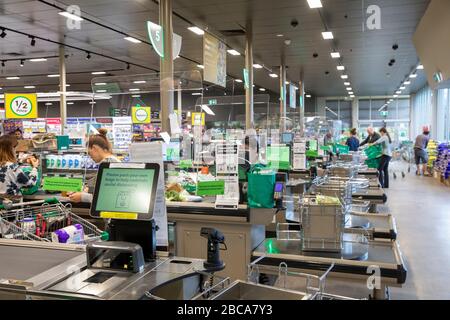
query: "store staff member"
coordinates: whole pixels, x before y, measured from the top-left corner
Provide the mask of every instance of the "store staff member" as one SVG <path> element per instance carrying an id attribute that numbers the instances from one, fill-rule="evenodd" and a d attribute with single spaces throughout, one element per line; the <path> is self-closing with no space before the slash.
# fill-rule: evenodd
<path id="1" fill-rule="evenodd" d="M 112 153 L 112 148 L 111 144 L 108 140 L 106 135 L 107 133 L 107 129 L 99 129 L 97 134 L 90 136 L 88 142 L 88 153 L 91 158 L 97 163 L 106 162 L 120 162 Z M 94 189 L 96 181 L 96 175 L 87 179 L 86 183 L 88 188 L 85 192 L 77 192 L 69 194 L 69 199 L 73 202 L 77 203 L 80 202 L 91 203 L 93 198 L 92 191 Z"/>
<path id="2" fill-rule="evenodd" d="M 376 133 L 373 127 L 368 127 L 367 129 L 368 137 L 361 143 L 359 147 L 361 147 L 367 143 L 372 144 L 374 143 L 381 138 L 380 134 Z"/>

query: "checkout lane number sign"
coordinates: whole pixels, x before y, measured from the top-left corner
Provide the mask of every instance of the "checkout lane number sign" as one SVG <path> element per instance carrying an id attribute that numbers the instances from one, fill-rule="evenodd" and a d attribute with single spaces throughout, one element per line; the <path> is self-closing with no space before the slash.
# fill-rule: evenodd
<path id="1" fill-rule="evenodd" d="M 6 119 L 18 119 L 37 118 L 37 98 L 36 94 L 17 94 L 5 93 L 5 101 Z"/>

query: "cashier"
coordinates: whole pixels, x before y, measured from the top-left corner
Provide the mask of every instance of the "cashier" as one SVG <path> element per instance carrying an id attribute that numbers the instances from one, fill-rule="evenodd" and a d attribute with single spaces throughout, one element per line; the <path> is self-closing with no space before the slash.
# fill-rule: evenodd
<path id="1" fill-rule="evenodd" d="M 0 194 L 13 195 L 21 195 L 21 187 L 31 187 L 36 185 L 38 172 L 37 169 L 40 161 L 33 156 L 26 158 L 27 163 L 32 166 L 32 170 L 28 173 L 25 173 L 20 167 L 17 161 L 15 149 L 17 142 L 13 136 L 2 136 L 0 139 Z"/>
<path id="2" fill-rule="evenodd" d="M 88 142 L 88 153 L 91 158 L 97 163 L 108 162 L 121 162 L 112 154 L 112 147 L 107 137 L 107 129 L 99 129 L 98 131 L 99 133 L 90 136 Z M 73 202 L 77 203 L 82 202 L 87 203 L 91 203 L 93 198 L 92 192 L 95 185 L 96 179 L 96 175 L 86 179 L 87 188 L 82 192 L 77 192 L 69 194 L 69 199 Z"/>

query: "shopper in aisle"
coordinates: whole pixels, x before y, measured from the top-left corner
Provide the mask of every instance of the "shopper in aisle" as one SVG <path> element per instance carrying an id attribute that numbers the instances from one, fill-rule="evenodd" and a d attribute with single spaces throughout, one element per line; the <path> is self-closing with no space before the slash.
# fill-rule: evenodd
<path id="1" fill-rule="evenodd" d="M 330 145 L 334 144 L 333 143 L 333 137 L 331 131 L 328 131 L 324 137 L 324 144 L 325 146 Z"/>
<path id="2" fill-rule="evenodd" d="M 367 130 L 368 135 L 366 139 L 360 144 L 360 148 L 361 147 L 366 144 L 372 144 L 378 140 L 380 139 L 380 134 L 379 134 L 375 131 L 373 127 L 368 127 Z M 381 133 L 381 130 L 380 131 Z"/>
<path id="3" fill-rule="evenodd" d="M 98 130 L 99 133 L 90 136 L 88 142 L 88 153 L 91 158 L 97 163 L 108 162 L 120 162 L 112 153 L 112 147 L 110 143 L 107 138 L 107 130 L 102 128 Z M 77 192 L 69 194 L 69 198 L 71 201 L 76 203 L 81 202 L 91 203 L 93 198 L 92 192 L 95 186 L 96 180 L 96 174 L 95 176 L 87 177 L 86 182 L 87 187 L 84 192 Z"/>
<path id="4" fill-rule="evenodd" d="M 349 146 L 349 151 L 354 151 L 354 152 L 358 151 L 360 144 L 359 140 L 357 136 L 357 132 L 356 128 L 354 128 L 350 130 L 350 136 L 347 140 L 345 145 Z"/>
<path id="5" fill-rule="evenodd" d="M 382 146 L 382 154 L 380 162 L 378 169 L 379 175 L 379 182 L 383 188 L 389 188 L 389 173 L 388 169 L 389 167 L 389 163 L 392 157 L 392 140 L 386 128 L 382 127 L 380 130 L 381 137 L 373 143 L 368 145 L 378 145 L 378 144 Z"/>
<path id="6" fill-rule="evenodd" d="M 26 159 L 26 163 L 31 164 L 32 169 L 29 173 L 25 173 L 20 167 L 16 158 L 15 146 L 17 145 L 17 141 L 14 136 L 9 136 L 5 135 L 5 136 L 0 137 L 0 194 L 13 195 L 21 195 L 21 188 L 36 186 L 38 173 L 37 168 L 39 165 L 39 160 L 33 156 Z"/>
<path id="7" fill-rule="evenodd" d="M 429 137 L 429 130 L 427 126 L 423 126 L 423 133 L 417 136 L 415 142 L 414 149 L 415 161 L 417 169 L 416 170 L 416 175 L 420 175 L 429 176 L 427 165 L 428 161 L 428 154 L 427 149 L 430 138 Z"/>

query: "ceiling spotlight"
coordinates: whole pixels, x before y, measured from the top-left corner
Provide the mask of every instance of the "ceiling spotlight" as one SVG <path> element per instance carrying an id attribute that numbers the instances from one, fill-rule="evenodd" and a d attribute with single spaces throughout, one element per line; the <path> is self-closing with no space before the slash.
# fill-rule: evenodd
<path id="1" fill-rule="evenodd" d="M 30 36 L 31 40 L 30 44 L 31 46 L 35 46 L 36 42 L 35 37 Z"/>
<path id="2" fill-rule="evenodd" d="M 131 68 L 130 63 L 127 63 L 127 65 L 126 69 L 129 70 Z"/>
<path id="3" fill-rule="evenodd" d="M 345 67 L 343 66 L 337 66 L 337 70 L 341 71 L 345 70 Z"/>
<path id="4" fill-rule="evenodd" d="M 5 67 L 5 61 L 3 60 L 1 64 L 2 67 Z"/>
<path id="5" fill-rule="evenodd" d="M 322 36 L 324 40 L 327 40 L 334 39 L 333 33 L 330 31 L 325 31 L 327 32 L 322 32 Z"/>
<path id="6" fill-rule="evenodd" d="M 24 65 L 24 59 L 21 59 L 20 62 L 20 67 L 23 67 Z"/>
<path id="7" fill-rule="evenodd" d="M 6 33 L 4 28 L 1 29 L 2 31 L 0 35 L 1 38 L 5 38 L 7 34 Z"/>
<path id="8" fill-rule="evenodd" d="M 424 68 L 425 67 L 421 64 L 420 63 L 417 67 L 417 70 L 423 70 Z"/>
<path id="9" fill-rule="evenodd" d="M 278 78 L 278 75 L 274 73 L 270 73 L 269 76 L 273 78 Z"/>
<path id="10" fill-rule="evenodd" d="M 201 29 L 195 26 L 191 26 L 193 27 L 188 27 L 189 30 L 194 33 L 198 35 L 203 35 L 204 33 L 205 32 Z"/>
<path id="11" fill-rule="evenodd" d="M 311 9 L 318 8 L 322 8 L 322 5 L 321 0 L 307 0 L 308 4 L 309 5 Z"/>
<path id="12" fill-rule="evenodd" d="M 237 56 L 241 55 L 239 52 L 233 49 L 231 49 L 227 50 L 228 53 L 232 55 Z"/>
<path id="13" fill-rule="evenodd" d="M 91 56 L 90 52 L 85 52 L 87 53 L 86 60 L 88 60 L 92 57 Z"/>
<path id="14" fill-rule="evenodd" d="M 338 58 L 340 58 L 340 53 L 338 52 L 331 52 L 331 57 L 335 59 Z"/>
<path id="15" fill-rule="evenodd" d="M 348 79 L 348 75 L 341 75 L 341 78 L 344 79 Z"/>

